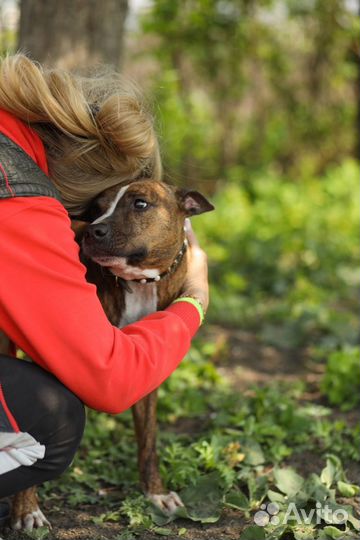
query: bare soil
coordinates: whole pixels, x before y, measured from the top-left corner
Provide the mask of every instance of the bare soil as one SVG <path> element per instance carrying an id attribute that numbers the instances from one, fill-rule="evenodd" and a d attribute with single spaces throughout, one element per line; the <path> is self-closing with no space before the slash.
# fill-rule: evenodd
<path id="1" fill-rule="evenodd" d="M 126 528 L 126 524 L 112 523 L 94 524 L 91 519 L 109 509 L 105 507 L 83 506 L 75 510 L 67 508 L 47 510 L 46 503 L 42 505 L 44 512 L 52 524 L 53 529 L 47 537 L 47 540 L 115 540 Z M 176 524 L 168 527 L 175 530 L 171 536 L 161 536 L 147 532 L 137 537 L 141 540 L 157 540 L 164 538 L 171 540 L 187 538 L 193 540 L 218 540 L 222 539 L 235 540 L 239 539 L 239 531 L 243 529 L 246 522 L 238 512 L 232 511 L 225 511 L 223 516 L 216 524 L 198 525 L 186 520 L 177 520 Z M 29 536 L 22 533 L 11 532 L 7 529 L 2 533 L 4 540 L 29 540 Z M 176 532 L 184 526 L 186 529 L 186 536 L 179 536 Z"/>

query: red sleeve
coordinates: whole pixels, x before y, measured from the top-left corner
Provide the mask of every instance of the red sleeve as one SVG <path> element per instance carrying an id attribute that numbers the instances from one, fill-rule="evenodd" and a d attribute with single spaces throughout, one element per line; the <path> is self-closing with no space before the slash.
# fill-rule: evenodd
<path id="1" fill-rule="evenodd" d="M 0 132 L 9 138 L 23 149 L 43 171 L 48 176 L 48 166 L 45 152 L 43 144 L 39 136 L 31 127 L 20 120 L 7 111 L 0 109 Z"/>
<path id="2" fill-rule="evenodd" d="M 178 303 L 161 312 L 154 313 L 140 321 L 120 330 L 110 324 L 97 297 L 95 286 L 85 282 L 85 268 L 79 260 L 78 250 L 67 213 L 57 200 L 45 197 L 23 198 L 0 200 L 0 245 L 1 267 L 0 290 L 0 326 L 7 335 L 37 363 L 52 373 L 90 407 L 107 412 L 118 413 L 128 408 L 138 400 L 161 384 L 174 370 L 189 349 L 190 341 L 200 325 L 199 315 L 195 307 L 185 302 Z"/>

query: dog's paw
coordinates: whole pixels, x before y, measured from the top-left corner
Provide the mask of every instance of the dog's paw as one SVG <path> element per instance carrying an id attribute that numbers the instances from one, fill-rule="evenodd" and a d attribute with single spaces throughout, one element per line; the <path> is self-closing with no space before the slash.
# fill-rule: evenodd
<path id="1" fill-rule="evenodd" d="M 37 507 L 32 511 L 27 513 L 20 516 L 13 516 L 11 523 L 11 528 L 14 530 L 23 530 L 32 531 L 34 528 L 45 527 L 51 528 L 51 525 L 39 507 Z"/>
<path id="2" fill-rule="evenodd" d="M 179 496 L 176 492 L 170 491 L 169 493 L 163 494 L 147 494 L 148 499 L 166 515 L 170 515 L 174 514 L 177 509 L 184 506 L 184 505 Z"/>

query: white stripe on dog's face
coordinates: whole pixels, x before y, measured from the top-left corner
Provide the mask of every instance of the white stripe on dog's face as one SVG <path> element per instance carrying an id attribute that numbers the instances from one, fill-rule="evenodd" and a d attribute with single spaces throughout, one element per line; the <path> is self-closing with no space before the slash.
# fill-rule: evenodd
<path id="1" fill-rule="evenodd" d="M 120 188 L 115 198 L 105 213 L 94 221 L 93 220 L 92 224 L 96 224 L 99 223 L 108 217 L 111 216 L 115 209 L 118 203 L 129 187 L 129 185 L 127 185 Z"/>

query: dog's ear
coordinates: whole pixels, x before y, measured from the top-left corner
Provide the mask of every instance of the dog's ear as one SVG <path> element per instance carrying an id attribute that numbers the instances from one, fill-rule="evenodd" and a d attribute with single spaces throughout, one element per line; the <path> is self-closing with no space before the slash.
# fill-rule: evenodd
<path id="1" fill-rule="evenodd" d="M 177 189 L 176 194 L 180 207 L 185 212 L 186 216 L 190 217 L 194 215 L 197 215 L 214 210 L 214 206 L 200 193 L 197 191 L 191 191 L 183 189 Z"/>

